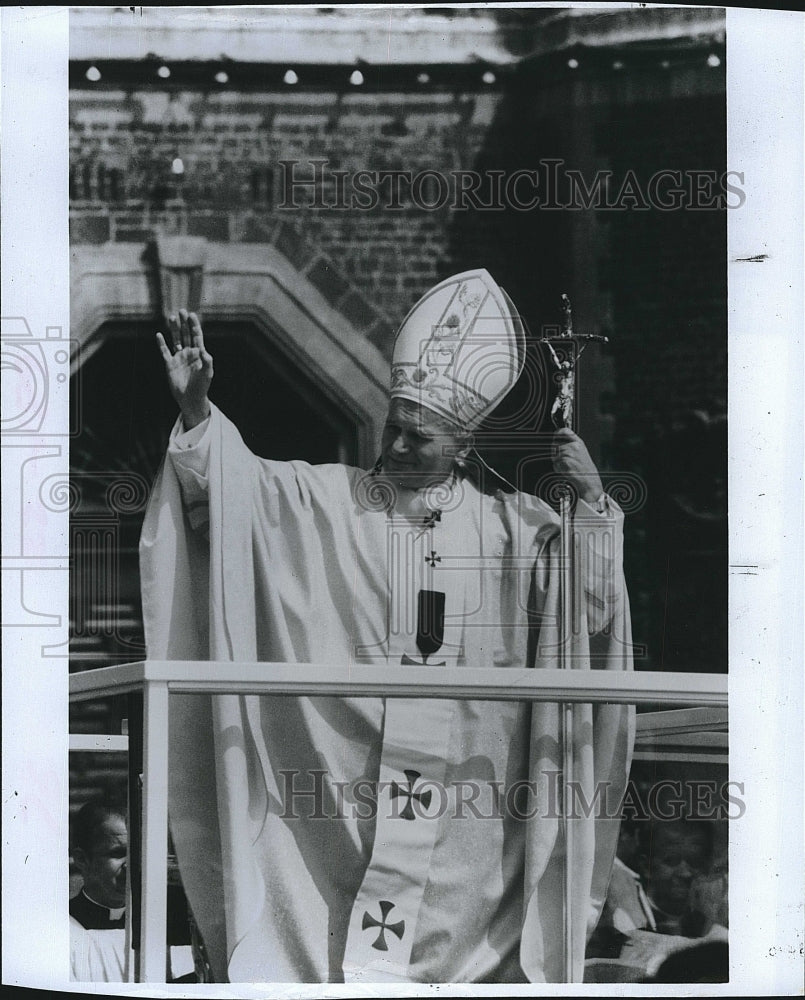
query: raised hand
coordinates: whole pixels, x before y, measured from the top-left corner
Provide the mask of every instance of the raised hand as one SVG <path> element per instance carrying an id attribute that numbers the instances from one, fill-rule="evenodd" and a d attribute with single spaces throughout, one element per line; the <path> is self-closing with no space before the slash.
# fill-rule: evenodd
<path id="1" fill-rule="evenodd" d="M 603 491 L 601 480 L 597 469 L 582 439 L 568 428 L 561 428 L 555 432 L 553 443 L 553 465 L 555 471 L 564 475 L 575 489 L 579 497 L 589 503 L 595 503 Z"/>
<path id="2" fill-rule="evenodd" d="M 163 359 L 171 393 L 181 409 L 185 429 L 190 429 L 203 421 L 210 413 L 208 392 L 213 376 L 213 359 L 204 346 L 202 327 L 197 315 L 182 308 L 177 316 L 171 316 L 168 321 L 170 340 L 170 347 L 161 332 L 156 333 L 157 342 Z"/>

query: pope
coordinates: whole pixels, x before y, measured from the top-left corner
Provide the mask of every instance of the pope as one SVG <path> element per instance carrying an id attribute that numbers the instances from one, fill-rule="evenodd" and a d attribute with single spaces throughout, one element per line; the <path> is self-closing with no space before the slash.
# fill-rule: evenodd
<path id="1" fill-rule="evenodd" d="M 197 316 L 182 310 L 158 341 L 171 391 L 180 409 L 140 537 L 143 604 L 149 658 L 232 662 L 270 662 L 467 668 L 551 668 L 563 657 L 576 668 L 631 669 L 628 599 L 622 573 L 622 512 L 604 490 L 582 439 L 566 428 L 554 436 L 554 465 L 575 488 L 577 622 L 564 632 L 560 612 L 561 549 L 557 514 L 535 495 L 486 489 L 472 434 L 511 389 L 524 366 L 523 325 L 509 297 L 485 270 L 456 274 L 425 294 L 402 323 L 394 344 L 389 405 L 378 462 L 372 470 L 263 459 L 251 453 L 232 424 L 208 397 L 215 369 Z M 410 698 L 265 697 L 225 695 L 171 697 L 170 821 L 184 886 L 218 982 L 543 982 L 563 979 L 562 923 L 566 890 L 572 894 L 574 975 L 580 982 L 585 941 L 603 905 L 618 834 L 617 812 L 579 817 L 568 854 L 555 794 L 556 776 L 562 773 L 560 710 L 553 704 Z M 633 735 L 633 710 L 618 705 L 574 706 L 573 778 L 589 802 L 603 782 L 613 802 L 626 785 Z"/>

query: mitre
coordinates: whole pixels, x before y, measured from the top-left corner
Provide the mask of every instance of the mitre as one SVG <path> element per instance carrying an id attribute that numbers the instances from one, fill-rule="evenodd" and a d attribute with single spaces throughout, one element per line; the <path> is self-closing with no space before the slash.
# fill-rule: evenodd
<path id="1" fill-rule="evenodd" d="M 511 390 L 521 373 L 525 358 L 525 340 L 522 321 L 509 297 L 484 268 L 464 272 L 445 279 L 429 291 L 414 305 L 399 328 L 394 344 L 391 372 L 391 397 L 414 401 L 466 429 L 476 428 Z"/>

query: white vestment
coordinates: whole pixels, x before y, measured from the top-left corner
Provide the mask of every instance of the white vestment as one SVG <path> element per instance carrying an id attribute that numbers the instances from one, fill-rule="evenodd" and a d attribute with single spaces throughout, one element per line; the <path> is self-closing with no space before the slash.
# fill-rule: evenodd
<path id="1" fill-rule="evenodd" d="M 185 889 L 217 979 L 235 982 L 512 982 L 561 980 L 564 849 L 557 778 L 562 766 L 559 706 L 551 704 L 399 699 L 255 697 L 171 696 L 170 822 Z M 151 499 L 141 539 L 143 606 L 149 658 L 371 664 L 422 663 L 416 644 L 417 593 L 427 590 L 445 593 L 444 642 L 428 662 L 466 667 L 554 667 L 558 665 L 558 520 L 550 508 L 532 495 L 483 495 L 466 478 L 447 485 L 438 500 L 441 517 L 428 523 L 396 517 L 382 495 L 382 481 L 349 466 L 273 462 L 254 457 L 230 422 L 215 408 L 197 443 L 182 449 L 178 423 Z M 579 502 L 576 512 L 578 631 L 570 637 L 572 667 L 620 670 L 631 668 L 628 603 L 621 570 L 622 514 L 610 499 L 603 514 Z M 589 803 L 596 782 L 608 782 L 611 813 L 626 785 L 633 735 L 633 711 L 620 705 L 574 707 L 574 776 Z M 617 840 L 618 821 L 588 818 L 574 821 L 572 872 L 576 974 L 581 981 L 585 940 L 603 905 Z"/>
<path id="2" fill-rule="evenodd" d="M 70 980 L 81 982 L 126 982 L 125 929 L 86 929 L 71 915 L 69 921 L 70 957 Z"/>

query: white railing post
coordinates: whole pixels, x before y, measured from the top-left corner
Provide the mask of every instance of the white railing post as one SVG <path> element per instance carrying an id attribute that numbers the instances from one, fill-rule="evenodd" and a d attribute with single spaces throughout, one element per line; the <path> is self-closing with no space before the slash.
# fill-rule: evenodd
<path id="1" fill-rule="evenodd" d="M 565 983 L 573 982 L 573 922 L 572 878 L 573 827 L 568 806 L 568 793 L 574 779 L 574 738 L 573 734 L 574 708 L 572 703 L 564 702 L 559 706 L 562 729 L 563 755 L 562 765 L 563 781 L 562 806 L 565 844 L 564 867 L 564 925 L 563 942 Z M 572 563 L 573 543 L 571 520 L 571 496 L 568 490 L 563 490 L 560 499 L 561 572 L 560 577 L 560 627 L 559 668 L 570 671 L 572 662 L 571 650 L 574 637 L 575 624 Z"/>
<path id="2" fill-rule="evenodd" d="M 167 855 L 168 787 L 168 684 L 163 681 L 146 681 L 144 687 L 143 718 L 143 774 L 140 921 L 140 945 L 138 953 L 138 982 L 165 982 L 167 965 Z"/>

